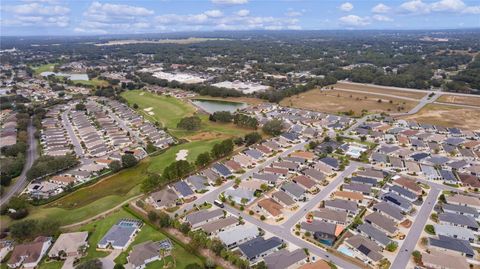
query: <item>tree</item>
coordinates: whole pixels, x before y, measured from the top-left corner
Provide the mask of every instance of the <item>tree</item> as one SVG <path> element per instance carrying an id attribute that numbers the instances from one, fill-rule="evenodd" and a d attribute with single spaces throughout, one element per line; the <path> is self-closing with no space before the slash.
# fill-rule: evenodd
<path id="1" fill-rule="evenodd" d="M 262 139 L 261 135 L 257 132 L 253 132 L 246 135 L 245 135 L 244 139 L 246 146 L 249 146 L 258 142 Z"/>
<path id="2" fill-rule="evenodd" d="M 187 264 L 189 265 L 185 266 L 185 269 L 203 269 L 203 267 L 196 263 L 191 263 L 193 264 Z"/>
<path id="3" fill-rule="evenodd" d="M 114 265 L 116 266 L 113 267 L 113 269 L 125 269 L 125 267 L 121 264 L 118 263 Z"/>
<path id="4" fill-rule="evenodd" d="M 185 160 L 180 160 L 175 162 L 174 162 L 165 168 L 162 174 L 162 176 L 166 181 L 170 182 L 184 177 L 190 173 L 194 171 L 195 167 L 192 164 Z"/>
<path id="5" fill-rule="evenodd" d="M 416 264 L 420 264 L 422 261 L 422 257 L 421 253 L 417 250 L 416 250 L 412 252 L 412 255 Z"/>
<path id="6" fill-rule="evenodd" d="M 398 247 L 398 244 L 396 242 L 392 242 L 390 243 L 386 246 L 386 250 L 390 252 L 394 252 Z"/>
<path id="7" fill-rule="evenodd" d="M 159 175 L 155 173 L 151 173 L 146 177 L 142 183 L 141 188 L 144 193 L 147 193 L 156 189 L 160 187 L 162 182 L 162 177 Z"/>
<path id="8" fill-rule="evenodd" d="M 199 167 L 204 167 L 210 163 L 211 161 L 211 157 L 209 152 L 206 152 L 199 154 L 196 159 L 195 164 Z"/>
<path id="9" fill-rule="evenodd" d="M 225 122 L 223 123 L 231 122 L 233 119 L 233 115 L 228 111 L 217 111 L 215 112 L 209 116 L 209 120 L 214 121 Z"/>
<path id="10" fill-rule="evenodd" d="M 154 211 L 149 211 L 148 214 L 148 218 L 151 222 L 155 223 L 158 219 L 159 218 L 158 214 Z"/>
<path id="11" fill-rule="evenodd" d="M 184 129 L 190 131 L 192 131 L 199 130 L 201 126 L 201 119 L 197 116 L 193 116 L 189 117 L 183 117 L 177 125 L 178 128 Z"/>
<path id="12" fill-rule="evenodd" d="M 435 235 L 436 233 L 435 234 L 435 229 L 433 225 L 429 224 L 427 224 L 424 229 L 425 231 L 426 232 L 431 235 Z"/>
<path id="13" fill-rule="evenodd" d="M 79 103 L 75 105 L 75 110 L 79 111 L 83 110 L 84 112 L 86 109 L 86 107 L 84 103 Z"/>
<path id="14" fill-rule="evenodd" d="M 273 119 L 265 123 L 262 129 L 265 133 L 269 135 L 276 136 L 281 134 L 283 129 L 283 123 L 282 121 L 277 119 Z"/>
<path id="15" fill-rule="evenodd" d="M 135 103 L 134 102 L 133 107 L 134 109 L 138 109 L 140 107 Z"/>
<path id="16" fill-rule="evenodd" d="M 120 171 L 122 169 L 122 165 L 119 160 L 115 160 L 108 164 L 110 170 L 115 173 L 116 172 Z"/>
<path id="17" fill-rule="evenodd" d="M 122 155 L 122 157 L 121 158 L 123 167 L 128 168 L 135 166 L 138 162 L 138 161 L 133 154 L 130 154 L 129 153 Z"/>
<path id="18" fill-rule="evenodd" d="M 160 227 L 164 228 L 169 227 L 172 225 L 172 221 L 170 217 L 167 213 L 163 212 L 160 212 L 158 215 L 159 223 Z"/>
<path id="19" fill-rule="evenodd" d="M 215 144 L 212 149 L 211 152 L 211 156 L 216 159 L 224 157 L 231 153 L 233 151 L 234 147 L 233 141 L 231 139 L 227 139 L 219 143 Z"/>

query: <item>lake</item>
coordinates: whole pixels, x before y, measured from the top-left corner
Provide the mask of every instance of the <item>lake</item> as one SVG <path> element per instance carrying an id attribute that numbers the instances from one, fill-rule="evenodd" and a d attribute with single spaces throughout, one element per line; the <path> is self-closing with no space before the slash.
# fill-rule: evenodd
<path id="1" fill-rule="evenodd" d="M 64 73 L 58 72 L 58 73 L 47 71 L 45 72 L 43 72 L 39 75 L 46 77 L 50 75 L 60 76 L 62 77 L 66 77 L 73 81 L 76 80 L 83 80 L 88 81 L 89 79 L 87 74 Z"/>
<path id="2" fill-rule="evenodd" d="M 213 114 L 214 112 L 221 111 L 229 111 L 233 113 L 234 112 L 240 109 L 242 109 L 248 106 L 246 103 L 237 102 L 233 102 L 218 100 L 217 100 L 192 99 L 192 103 L 199 107 L 203 110 L 210 114 Z"/>

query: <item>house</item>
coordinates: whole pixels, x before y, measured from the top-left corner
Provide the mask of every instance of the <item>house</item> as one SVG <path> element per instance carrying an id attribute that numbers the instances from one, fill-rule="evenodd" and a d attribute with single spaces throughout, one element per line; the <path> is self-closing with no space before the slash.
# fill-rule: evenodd
<path id="1" fill-rule="evenodd" d="M 411 202 L 415 201 L 418 197 L 418 195 L 412 192 L 405 188 L 403 188 L 397 185 L 393 185 L 388 187 L 388 189 L 392 192 L 397 194 Z"/>
<path id="2" fill-rule="evenodd" d="M 308 263 L 299 267 L 298 269 L 331 269 L 330 265 L 325 261 L 323 260 L 318 260 L 312 263 Z"/>
<path id="3" fill-rule="evenodd" d="M 194 195 L 194 192 L 186 182 L 181 180 L 174 183 L 173 182 L 173 187 L 177 193 L 179 193 L 181 197 L 186 198 L 190 196 Z"/>
<path id="4" fill-rule="evenodd" d="M 342 211 L 346 212 L 351 216 L 356 215 L 356 214 L 358 210 L 358 206 L 356 202 L 351 201 L 336 199 L 332 199 L 334 200 L 326 200 L 325 203 L 325 208 L 326 208 L 338 211 Z"/>
<path id="5" fill-rule="evenodd" d="M 358 171 L 357 174 L 357 175 L 362 177 L 373 178 L 379 180 L 383 180 L 386 175 L 383 171 L 374 169 L 372 168 L 366 168 L 368 169 Z"/>
<path id="6" fill-rule="evenodd" d="M 479 225 L 476 220 L 472 217 L 469 216 L 452 213 L 440 213 L 438 216 L 439 222 L 442 224 L 450 224 L 450 225 L 462 227 L 470 229 L 474 231 L 478 231 L 479 227 Z"/>
<path id="7" fill-rule="evenodd" d="M 353 201 L 357 203 L 361 204 L 364 202 L 364 198 L 363 194 L 357 192 L 343 191 L 336 191 L 333 193 L 333 197 L 336 198 L 349 201 Z"/>
<path id="8" fill-rule="evenodd" d="M 466 206 L 464 206 L 453 204 L 443 204 L 442 207 L 443 211 L 448 213 L 452 213 L 469 216 L 474 218 L 478 218 L 479 216 L 480 215 L 478 210 L 474 208 Z"/>
<path id="9" fill-rule="evenodd" d="M 226 161 L 224 165 L 231 171 L 236 172 L 236 173 L 241 171 L 242 170 L 242 166 L 237 162 L 233 160 L 229 160 L 227 161 Z"/>
<path id="10" fill-rule="evenodd" d="M 110 229 L 99 242 L 96 246 L 101 249 L 106 249 L 110 247 L 114 249 L 122 250 L 126 250 L 129 245 L 133 240 L 136 235 L 140 230 L 143 224 L 142 222 L 137 220 L 131 219 L 121 219 L 114 225 Z"/>
<path id="11" fill-rule="evenodd" d="M 170 255 L 170 253 L 173 248 L 172 242 L 168 239 L 165 239 L 161 241 L 154 242 L 150 240 L 147 241 L 134 246 L 131 251 L 127 259 L 129 264 L 132 265 L 131 268 L 136 269 L 145 269 L 146 265 L 154 261 L 159 260 L 166 256 Z"/>
<path id="12" fill-rule="evenodd" d="M 83 248 L 87 249 L 88 245 L 87 237 L 88 239 L 88 232 L 74 232 L 70 233 L 62 233 L 57 239 L 50 250 L 48 254 L 49 258 L 62 258 L 62 252 L 65 257 L 75 257 L 81 255 L 79 249 Z"/>
<path id="13" fill-rule="evenodd" d="M 374 241 L 383 247 L 385 247 L 389 244 L 393 242 L 384 232 L 378 229 L 372 225 L 368 223 L 363 223 L 357 227 L 357 230 L 362 234 L 369 239 Z"/>
<path id="14" fill-rule="evenodd" d="M 253 160 L 249 156 L 242 154 L 238 154 L 233 157 L 233 160 L 240 164 L 243 167 L 247 167 L 254 164 Z"/>
<path id="15" fill-rule="evenodd" d="M 35 237 L 34 241 L 26 243 L 16 245 L 13 250 L 9 259 L 7 262 L 8 267 L 13 268 L 18 268 L 22 266 L 24 268 L 34 268 L 38 265 L 42 258 L 46 253 L 51 244 L 51 238 L 47 237 L 40 236 L 36 238 Z"/>
<path id="16" fill-rule="evenodd" d="M 207 178 L 210 183 L 210 184 L 214 185 L 212 184 L 216 183 L 217 179 L 220 178 L 220 175 L 211 169 L 209 168 L 202 171 L 201 174 Z"/>
<path id="17" fill-rule="evenodd" d="M 264 258 L 264 261 L 268 269 L 282 269 L 295 268 L 305 263 L 308 257 L 303 249 L 297 249 L 293 251 L 290 251 L 286 249 L 282 249 L 269 255 Z"/>
<path id="18" fill-rule="evenodd" d="M 216 234 L 217 232 L 225 230 L 235 226 L 238 224 L 238 219 L 232 216 L 228 216 L 224 218 L 223 218 L 204 224 L 200 227 L 207 235 Z"/>
<path id="19" fill-rule="evenodd" d="M 359 193 L 367 196 L 371 194 L 372 190 L 371 186 L 366 184 L 354 183 L 350 183 L 352 184 L 346 184 L 342 185 L 342 190 Z"/>
<path id="20" fill-rule="evenodd" d="M 369 177 L 358 176 L 354 176 L 352 177 L 351 177 L 350 181 L 354 183 L 358 183 L 365 184 L 369 185 L 373 187 L 377 186 L 378 183 L 377 179 Z"/>
<path id="21" fill-rule="evenodd" d="M 311 168 L 310 168 L 303 170 L 302 173 L 307 176 L 308 176 L 313 179 L 317 181 L 321 181 L 325 179 L 325 174 L 318 170 Z"/>
<path id="22" fill-rule="evenodd" d="M 257 150 L 251 149 L 247 149 L 249 150 L 245 150 L 243 153 L 247 156 L 254 160 L 258 160 L 262 158 L 263 154 L 263 153 Z"/>
<path id="23" fill-rule="evenodd" d="M 473 175 L 465 173 L 458 173 L 458 175 L 460 179 L 463 186 L 466 186 L 474 188 L 480 188 L 480 178 L 477 177 Z M 479 155 L 480 157 L 480 153 L 479 151 Z"/>
<path id="24" fill-rule="evenodd" d="M 305 191 L 302 187 L 297 184 L 293 182 L 288 182 L 281 186 L 281 190 L 283 191 L 292 197 L 295 201 L 299 201 L 305 199 Z"/>
<path id="25" fill-rule="evenodd" d="M 473 231 L 469 229 L 463 227 L 448 225 L 450 224 L 435 224 L 434 227 L 436 236 L 437 235 L 441 235 L 468 241 L 473 243 L 475 239 L 475 235 Z"/>
<path id="26" fill-rule="evenodd" d="M 276 201 L 280 204 L 286 207 L 290 207 L 294 205 L 295 203 L 295 202 L 288 194 L 283 191 L 277 191 L 271 194 L 272 198 L 272 199 Z"/>
<path id="27" fill-rule="evenodd" d="M 191 229 L 195 229 L 201 226 L 206 223 L 222 218 L 224 215 L 224 211 L 221 209 L 215 209 L 210 211 L 206 210 L 202 210 L 198 211 L 188 214 L 185 218 L 186 222 L 193 228 Z"/>
<path id="28" fill-rule="evenodd" d="M 207 178 L 204 177 L 199 175 L 191 175 L 193 176 L 189 176 L 186 180 L 195 190 L 195 191 L 200 192 L 207 189 L 208 182 Z"/>
<path id="29" fill-rule="evenodd" d="M 288 174 L 288 169 L 281 168 L 267 167 L 262 171 L 265 173 L 273 174 L 282 177 L 286 177 Z"/>
<path id="30" fill-rule="evenodd" d="M 153 193 L 147 198 L 147 202 L 153 206 L 156 209 L 168 208 L 176 206 L 176 205 L 178 201 L 179 197 L 175 192 L 175 191 L 169 188 L 167 188 Z"/>
<path id="31" fill-rule="evenodd" d="M 409 190 L 410 191 L 418 195 L 421 195 L 422 193 L 422 188 L 417 184 L 415 180 L 406 178 L 407 177 L 397 177 L 397 176 L 393 178 L 394 180 L 392 183 L 399 186 Z"/>
<path id="32" fill-rule="evenodd" d="M 3 261 L 4 261 L 6 256 L 13 250 L 13 242 L 9 240 L 1 240 L 0 243 L 0 260 Z"/>
<path id="33" fill-rule="evenodd" d="M 212 167 L 212 169 L 218 173 L 220 175 L 225 178 L 228 177 L 232 175 L 232 173 L 228 167 L 227 167 L 223 164 L 219 163 L 215 163 Z"/>
<path id="34" fill-rule="evenodd" d="M 389 235 L 392 236 L 396 233 L 398 229 L 396 226 L 396 222 L 388 218 L 377 212 L 373 212 L 364 218 L 365 222 L 372 224 L 375 227 L 385 232 Z"/>
<path id="35" fill-rule="evenodd" d="M 295 157 L 304 159 L 310 162 L 311 161 L 317 156 L 314 153 L 306 151 L 297 151 L 290 154 L 291 157 Z"/>
<path id="36" fill-rule="evenodd" d="M 305 189 L 305 191 L 312 193 L 317 189 L 316 186 L 316 182 L 310 178 L 306 176 L 302 175 L 300 175 L 291 179 L 292 181 L 300 186 Z"/>
<path id="37" fill-rule="evenodd" d="M 466 260 L 466 258 L 458 255 L 449 254 L 443 251 L 439 251 L 434 249 L 431 249 L 429 254 L 428 252 L 422 253 L 422 261 L 423 265 L 429 268 L 440 269 L 468 269 L 470 268 L 469 264 Z"/>
<path id="38" fill-rule="evenodd" d="M 255 179 L 266 182 L 268 184 L 275 185 L 279 179 L 280 176 L 275 174 L 263 173 L 253 173 L 252 178 Z"/>
<path id="39" fill-rule="evenodd" d="M 372 208 L 375 212 L 379 212 L 385 216 L 388 217 L 393 220 L 398 222 L 402 221 L 405 217 L 402 213 L 402 212 L 398 207 L 391 204 L 387 202 L 382 201 L 374 205 Z"/>
<path id="40" fill-rule="evenodd" d="M 439 169 L 440 176 L 442 180 L 446 183 L 450 184 L 454 184 L 454 185 L 459 183 L 459 181 L 453 172 L 449 170 L 441 169 L 440 171 Z"/>
<path id="41" fill-rule="evenodd" d="M 313 234 L 315 239 L 320 242 L 327 245 L 331 246 L 344 229 L 344 226 L 326 222 L 314 220 L 310 223 L 306 222 L 301 222 L 301 230 L 305 232 L 309 232 Z"/>
<path id="42" fill-rule="evenodd" d="M 441 179 L 441 177 L 437 170 L 436 170 L 434 166 L 422 164 L 420 166 L 423 174 L 428 178 L 426 179 L 432 180 L 436 180 Z"/>
<path id="43" fill-rule="evenodd" d="M 283 244 L 283 240 L 277 237 L 272 237 L 268 239 L 264 239 L 263 237 L 257 237 L 246 242 L 245 242 L 238 246 L 240 251 L 246 258 L 246 259 L 252 263 L 256 263 L 258 261 L 262 258 L 280 249 Z"/>
<path id="44" fill-rule="evenodd" d="M 322 221 L 346 226 L 347 224 L 347 212 L 342 211 L 338 211 L 326 208 L 321 208 L 317 210 L 312 212 L 312 214 L 313 218 Z"/>
<path id="45" fill-rule="evenodd" d="M 476 208 L 478 210 L 480 210 L 480 199 L 476 198 L 477 197 L 468 196 L 460 194 L 456 194 L 456 195 L 446 197 L 446 200 L 448 204 L 453 204 L 457 205 L 468 206 Z"/>
<path id="46" fill-rule="evenodd" d="M 258 180 L 247 180 L 245 181 L 241 181 L 238 187 L 250 191 L 254 192 L 258 190 L 261 190 L 264 183 Z"/>
<path id="47" fill-rule="evenodd" d="M 299 164 L 292 162 L 284 161 L 280 161 L 278 162 L 274 162 L 272 165 L 272 167 L 279 168 L 283 168 L 287 169 L 292 172 L 294 172 L 298 170 L 300 166 Z"/>
<path id="48" fill-rule="evenodd" d="M 253 225 L 240 225 L 232 228 L 218 233 L 217 236 L 222 243 L 228 248 L 231 249 L 243 243 L 255 238 L 259 235 L 259 231 L 257 227 Z"/>
<path id="49" fill-rule="evenodd" d="M 330 167 L 334 170 L 337 171 L 339 170 L 340 165 L 338 160 L 334 158 L 330 157 L 325 157 L 321 159 L 318 161 Z"/>
<path id="50" fill-rule="evenodd" d="M 247 204 L 251 202 L 255 197 L 254 195 L 254 191 L 249 190 L 249 189 L 240 188 L 234 189 L 235 188 L 230 188 L 225 191 L 224 195 L 236 203 L 241 204 Z"/>
<path id="51" fill-rule="evenodd" d="M 345 244 L 353 249 L 355 253 L 359 254 L 363 258 L 362 260 L 375 263 L 379 261 L 383 258 L 383 255 L 381 254 L 382 248 L 373 241 L 362 236 L 358 234 L 350 237 L 345 240 Z"/>
<path id="52" fill-rule="evenodd" d="M 382 200 L 392 204 L 396 206 L 403 211 L 406 212 L 410 211 L 412 207 L 412 205 L 410 201 L 402 197 L 397 194 L 392 192 L 390 192 L 383 194 L 381 197 Z"/>
<path id="53" fill-rule="evenodd" d="M 438 238 L 429 238 L 429 248 L 439 250 L 437 251 L 445 252 L 448 254 L 459 254 L 468 258 L 473 258 L 475 255 L 475 251 L 471 246 L 469 241 L 458 239 L 452 238 L 447 236 L 439 235 Z"/>
<path id="54" fill-rule="evenodd" d="M 75 183 L 77 178 L 70 176 L 57 175 L 50 178 L 50 182 L 64 186 L 67 186 Z"/>
<path id="55" fill-rule="evenodd" d="M 282 215 L 282 211 L 283 207 L 278 203 L 271 198 L 265 198 L 267 199 L 260 200 L 257 204 L 258 208 L 266 212 L 273 217 L 279 217 Z"/>

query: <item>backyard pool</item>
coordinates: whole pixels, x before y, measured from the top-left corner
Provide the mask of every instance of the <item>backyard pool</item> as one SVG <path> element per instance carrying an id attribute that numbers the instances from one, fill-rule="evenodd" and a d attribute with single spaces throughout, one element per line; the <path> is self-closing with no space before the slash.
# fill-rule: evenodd
<path id="1" fill-rule="evenodd" d="M 343 246 L 340 246 L 337 250 L 342 253 L 348 256 L 353 257 L 354 257 L 354 253 L 347 247 L 342 245 Z"/>

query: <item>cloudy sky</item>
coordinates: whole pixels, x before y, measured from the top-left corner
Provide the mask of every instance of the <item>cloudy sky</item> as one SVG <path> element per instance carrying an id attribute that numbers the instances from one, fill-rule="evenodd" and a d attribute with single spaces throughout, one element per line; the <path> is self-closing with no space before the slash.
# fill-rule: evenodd
<path id="1" fill-rule="evenodd" d="M 431 29 L 476 28 L 480 27 L 480 0 L 351 0 L 347 1 L 327 0 L 146 0 L 16 0 L 0 0 L 0 35 L 82 35 L 136 33 L 154 33 L 182 31 L 243 30 L 263 29 L 272 30 L 293 29 L 318 30 L 327 29 Z"/>

